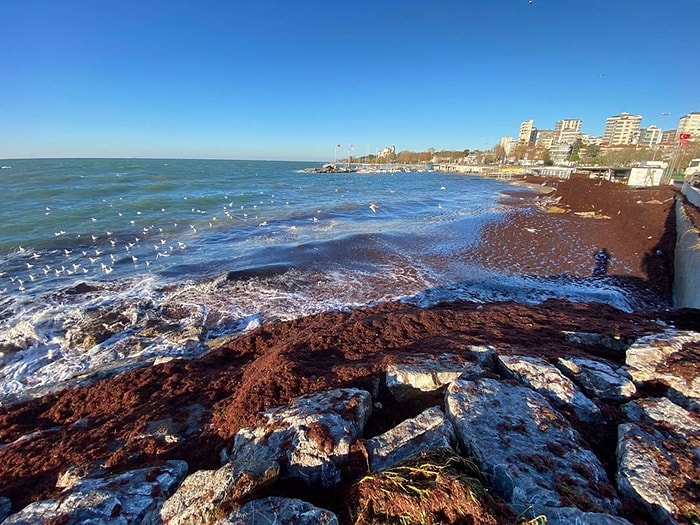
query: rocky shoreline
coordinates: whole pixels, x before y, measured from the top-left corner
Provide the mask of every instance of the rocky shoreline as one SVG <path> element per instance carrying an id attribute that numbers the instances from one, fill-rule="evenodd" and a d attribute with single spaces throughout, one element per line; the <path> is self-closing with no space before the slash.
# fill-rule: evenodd
<path id="1" fill-rule="evenodd" d="M 700 316 L 697 310 L 661 310 L 624 312 L 603 304 L 552 300 L 539 304 L 450 302 L 424 308 L 406 303 L 388 303 L 349 312 L 332 312 L 264 326 L 242 336 L 209 341 L 210 351 L 199 359 L 177 359 L 0 408 L 0 520 L 9 523 L 392 523 L 697 523 L 700 517 L 700 375 Z M 562 270 L 576 276 L 592 260 L 589 252 L 574 262 L 575 251 L 605 242 L 615 258 L 610 273 L 661 295 L 670 294 L 669 212 L 668 189 L 635 192 L 589 181 L 557 184 L 557 190 L 538 201 L 542 209 L 561 208 L 562 213 L 527 212 L 483 232 L 490 242 L 468 250 L 464 257 L 492 257 L 493 265 L 527 264 L 534 275 L 552 276 L 552 263 L 521 239 L 523 227 L 556 232 L 570 265 Z M 488 253 L 494 241 L 510 249 L 510 260 Z"/>

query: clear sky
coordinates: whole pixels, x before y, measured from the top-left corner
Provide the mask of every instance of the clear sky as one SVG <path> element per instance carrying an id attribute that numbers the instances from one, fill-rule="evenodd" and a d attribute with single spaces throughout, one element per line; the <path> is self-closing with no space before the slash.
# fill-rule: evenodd
<path id="1" fill-rule="evenodd" d="M 679 117 L 700 109 L 700 0 L 400 0 L 1 0 L 0 9 L 0 158 L 35 157 L 151 157 L 322 160 L 345 155 L 352 143 L 354 157 L 394 144 L 398 150 L 489 149 L 504 135 L 517 135 L 519 123 L 532 118 L 539 129 L 552 129 L 559 118 L 581 118 L 585 134 L 601 135 L 607 117 L 624 112 L 644 115 L 643 124 L 675 129 Z"/>

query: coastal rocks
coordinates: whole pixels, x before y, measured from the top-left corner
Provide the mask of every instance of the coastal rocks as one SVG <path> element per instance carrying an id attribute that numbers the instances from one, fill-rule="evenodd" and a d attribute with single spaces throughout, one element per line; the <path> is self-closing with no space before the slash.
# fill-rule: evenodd
<path id="1" fill-rule="evenodd" d="M 668 330 L 662 333 L 641 338 L 628 349 L 626 359 L 626 366 L 633 380 L 639 385 L 647 383 L 660 384 L 669 388 L 666 396 L 676 403 L 689 410 L 700 412 L 700 377 L 697 373 L 695 366 L 700 356 L 700 333 L 686 331 Z"/>
<path id="2" fill-rule="evenodd" d="M 623 401 L 631 398 L 637 392 L 634 384 L 629 378 L 629 374 L 621 368 L 615 369 L 611 366 L 601 362 L 580 358 L 559 358 L 557 362 L 558 368 L 578 384 L 587 395 L 605 400 L 616 401 Z"/>
<path id="3" fill-rule="evenodd" d="M 45 500 L 32 503 L 20 511 L 7 517 L 2 525 L 28 525 L 58 523 L 83 523 L 124 524 L 144 522 L 149 524 L 153 513 L 158 511 L 163 502 L 186 475 L 188 465 L 182 461 L 170 461 L 159 467 L 146 468 L 127 472 L 120 475 L 107 478 L 85 478 L 78 481 L 65 490 L 57 500 Z"/>
<path id="4" fill-rule="evenodd" d="M 659 462 L 654 452 L 661 444 L 660 436 L 655 436 L 643 431 L 637 424 L 620 424 L 618 431 L 618 445 L 617 450 L 618 462 L 617 485 L 621 493 L 640 502 L 647 508 L 658 523 L 678 523 L 672 516 L 679 511 L 674 502 L 668 477 L 662 472 Z M 669 460 L 668 456 L 663 459 Z"/>
<path id="5" fill-rule="evenodd" d="M 228 463 L 216 471 L 208 470 L 197 471 L 186 478 L 173 495 L 163 505 L 159 517 L 153 524 L 174 525 L 202 525 L 214 522 L 219 514 L 221 508 L 228 508 L 241 498 L 248 496 L 276 480 L 279 474 L 279 465 L 273 461 L 263 465 L 259 462 L 251 465 L 242 465 L 238 466 Z"/>
<path id="6" fill-rule="evenodd" d="M 555 367 L 542 358 L 517 356 L 498 356 L 498 361 L 502 370 L 506 376 L 516 380 L 544 395 L 557 407 L 565 407 L 571 409 L 581 421 L 588 422 L 600 421 L 602 417 L 600 410 L 592 401 L 585 396 L 571 380 L 567 378 Z"/>
<path id="7" fill-rule="evenodd" d="M 537 514 L 539 509 L 575 506 L 584 510 L 593 510 L 614 513 L 619 505 L 603 468 L 596 456 L 582 445 L 579 435 L 557 411 L 553 409 L 545 397 L 526 387 L 509 385 L 492 379 L 482 379 L 475 381 L 457 380 L 449 386 L 446 395 L 446 414 L 454 425 L 461 447 L 475 457 L 485 472 L 492 477 L 493 488 L 518 512 L 531 511 Z"/>
<path id="8" fill-rule="evenodd" d="M 624 338 L 617 336 L 613 336 L 595 333 L 564 331 L 564 335 L 569 341 L 589 346 L 600 345 L 608 349 L 622 353 L 634 343 L 634 339 Z"/>
<path id="9" fill-rule="evenodd" d="M 307 525 L 338 525 L 338 518 L 330 511 L 316 507 L 308 503 L 298 499 L 275 497 L 269 497 L 264 499 L 251 501 L 233 512 L 225 519 L 218 521 L 216 525 L 223 525 L 227 523 L 254 525 L 284 524 Z"/>
<path id="10" fill-rule="evenodd" d="M 431 393 L 437 393 L 451 382 L 466 372 L 479 375 L 481 370 L 480 363 L 487 361 L 494 353 L 480 347 L 480 351 L 476 352 L 477 361 L 469 360 L 462 356 L 446 353 L 438 356 L 423 354 L 413 356 L 412 361 L 389 365 L 386 374 L 386 384 L 397 401 L 403 401 Z"/>
<path id="11" fill-rule="evenodd" d="M 11 510 L 11 502 L 8 498 L 0 497 L 0 523 L 2 523 L 5 518 L 10 514 Z"/>
<path id="12" fill-rule="evenodd" d="M 438 406 L 426 410 L 416 417 L 405 421 L 381 435 L 368 440 L 365 444 L 369 458 L 370 471 L 380 471 L 391 467 L 406 459 L 423 451 L 446 447 L 455 448 L 457 443 L 455 431 L 452 425 Z"/>
<path id="13" fill-rule="evenodd" d="M 284 477 L 300 479 L 310 485 L 319 484 L 328 487 L 340 481 L 342 467 L 348 460 L 351 445 L 360 437 L 372 410 L 372 396 L 364 390 L 349 388 L 316 393 L 299 397 L 291 405 L 266 411 L 261 414 L 264 423 L 253 429 L 242 429 L 236 434 L 229 458 L 233 464 L 256 464 L 274 461 L 280 464 Z"/>
<path id="14" fill-rule="evenodd" d="M 683 517 L 697 516 L 697 489 L 693 489 L 697 481 L 700 468 L 700 416 L 684 409 L 665 398 L 653 399 L 642 399 L 631 402 L 624 407 L 625 413 L 634 423 L 621 424 L 619 428 L 617 481 L 620 492 L 642 503 L 660 523 L 677 523 Z"/>

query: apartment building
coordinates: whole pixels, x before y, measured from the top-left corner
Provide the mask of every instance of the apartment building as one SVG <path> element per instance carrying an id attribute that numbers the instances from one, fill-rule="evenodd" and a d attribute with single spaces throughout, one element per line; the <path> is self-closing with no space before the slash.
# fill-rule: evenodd
<path id="1" fill-rule="evenodd" d="M 680 134 L 687 134 L 691 135 L 691 140 L 700 140 L 700 112 L 693 112 L 679 119 L 677 131 L 677 138 L 680 138 Z"/>
<path id="2" fill-rule="evenodd" d="M 662 141 L 662 137 L 663 133 L 661 129 L 654 125 L 650 125 L 649 127 L 640 129 L 638 142 L 639 144 L 651 147 L 660 144 Z"/>
<path id="3" fill-rule="evenodd" d="M 521 123 L 518 138 L 518 142 L 529 144 L 533 143 L 535 139 L 536 133 L 536 129 L 534 126 L 534 120 L 529 120 Z"/>
<path id="4" fill-rule="evenodd" d="M 578 119 L 564 119 L 556 122 L 554 133 L 555 133 L 554 142 L 565 143 L 573 143 L 581 137 L 581 130 L 582 120 Z"/>
<path id="5" fill-rule="evenodd" d="M 635 143 L 635 138 L 639 136 L 639 132 L 642 119 L 642 115 L 632 115 L 624 112 L 619 115 L 610 117 L 606 120 L 606 124 L 603 136 L 603 142 L 610 145 L 626 145 Z"/>

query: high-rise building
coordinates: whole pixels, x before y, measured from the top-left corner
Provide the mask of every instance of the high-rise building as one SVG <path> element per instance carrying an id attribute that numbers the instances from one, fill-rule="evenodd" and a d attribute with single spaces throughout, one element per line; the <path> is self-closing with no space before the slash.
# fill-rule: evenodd
<path id="1" fill-rule="evenodd" d="M 555 131 L 551 130 L 537 130 L 536 135 L 535 144 L 538 146 L 542 146 L 547 149 L 550 149 L 552 145 L 555 141 Z"/>
<path id="2" fill-rule="evenodd" d="M 670 145 L 676 143 L 677 132 L 676 128 L 671 130 L 667 130 L 662 132 L 661 142 L 660 143 L 664 145 Z"/>
<path id="3" fill-rule="evenodd" d="M 700 112 L 693 112 L 679 119 L 677 131 L 677 136 L 679 139 L 681 134 L 687 134 L 691 135 L 691 140 L 700 140 Z"/>
<path id="4" fill-rule="evenodd" d="M 518 142 L 529 144 L 534 142 L 536 132 L 536 128 L 534 128 L 534 120 L 529 120 L 521 123 L 518 138 Z"/>
<path id="5" fill-rule="evenodd" d="M 639 135 L 639 144 L 650 146 L 654 146 L 660 144 L 662 140 L 662 130 L 656 126 L 652 125 L 641 129 Z"/>
<path id="6" fill-rule="evenodd" d="M 554 141 L 564 143 L 574 143 L 581 135 L 581 127 L 582 121 L 579 119 L 565 119 L 557 121 L 554 132 L 555 134 Z"/>
<path id="7" fill-rule="evenodd" d="M 635 144 L 634 139 L 638 136 L 642 119 L 642 115 L 632 115 L 624 112 L 619 115 L 607 118 L 606 125 L 603 135 L 603 143 L 611 145 L 620 145 Z"/>

